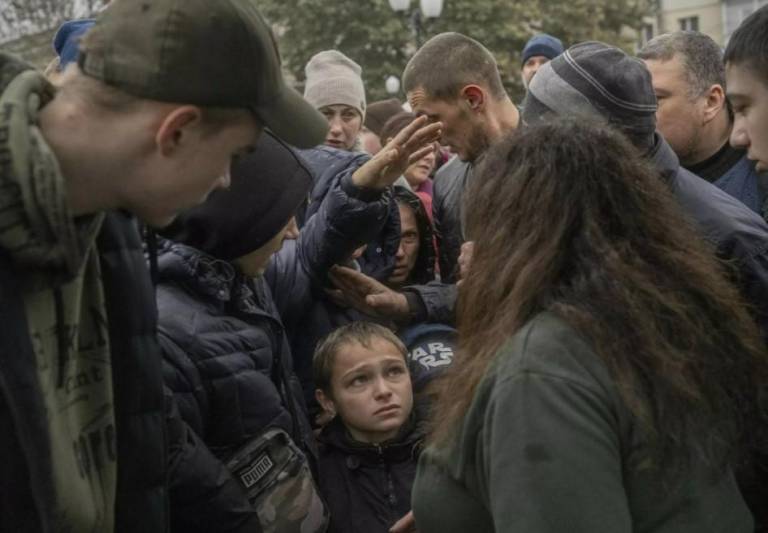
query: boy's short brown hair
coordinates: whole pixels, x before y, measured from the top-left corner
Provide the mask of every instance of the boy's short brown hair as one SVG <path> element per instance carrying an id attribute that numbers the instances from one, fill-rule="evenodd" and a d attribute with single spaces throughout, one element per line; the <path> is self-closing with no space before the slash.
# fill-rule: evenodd
<path id="1" fill-rule="evenodd" d="M 338 328 L 329 334 L 318 344 L 313 357 L 313 375 L 316 388 L 320 389 L 328 395 L 330 392 L 333 367 L 336 355 L 345 344 L 358 343 L 367 348 L 371 348 L 371 341 L 376 338 L 389 342 L 402 354 L 407 364 L 407 349 L 401 340 L 390 329 L 374 323 L 362 321 L 355 321 Z"/>

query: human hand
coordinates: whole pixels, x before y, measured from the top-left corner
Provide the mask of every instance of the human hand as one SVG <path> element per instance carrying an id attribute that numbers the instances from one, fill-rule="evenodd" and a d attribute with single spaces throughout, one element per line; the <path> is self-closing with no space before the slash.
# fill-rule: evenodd
<path id="1" fill-rule="evenodd" d="M 469 271 L 474 249 L 474 241 L 469 241 L 462 244 L 460 254 L 458 259 L 459 271 L 459 280 L 456 285 L 460 285 L 466 277 Z"/>
<path id="2" fill-rule="evenodd" d="M 401 293 L 392 290 L 373 278 L 350 268 L 336 265 L 332 268 L 329 274 L 331 281 L 341 291 L 343 299 L 352 307 L 363 313 L 374 316 L 394 320 L 402 320 L 408 318 L 409 308 L 406 297 Z"/>
<path id="3" fill-rule="evenodd" d="M 399 520 L 389 529 L 389 533 L 417 533 L 415 518 L 412 510 Z"/>
<path id="4" fill-rule="evenodd" d="M 427 117 L 423 116 L 417 118 L 402 130 L 371 159 L 352 174 L 352 183 L 359 187 L 382 189 L 392 185 L 403 173 L 409 165 L 421 159 L 434 149 L 433 143 L 439 139 L 441 134 L 442 123 L 438 122 L 427 124 Z"/>

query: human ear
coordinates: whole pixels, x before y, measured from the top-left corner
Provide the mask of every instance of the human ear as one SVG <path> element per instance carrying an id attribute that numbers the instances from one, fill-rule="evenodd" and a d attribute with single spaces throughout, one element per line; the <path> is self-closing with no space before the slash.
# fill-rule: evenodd
<path id="1" fill-rule="evenodd" d="M 715 84 L 710 87 L 705 95 L 704 112 L 704 117 L 706 121 L 712 120 L 722 108 L 726 105 L 725 96 L 725 92 L 720 84 Z"/>
<path id="2" fill-rule="evenodd" d="M 324 410 L 330 414 L 335 415 L 336 411 L 335 404 L 331 398 L 324 391 L 320 389 L 316 389 L 315 393 L 315 397 L 318 402 Z"/>
<path id="3" fill-rule="evenodd" d="M 156 144 L 162 155 L 169 156 L 179 149 L 182 144 L 190 134 L 192 129 L 201 122 L 202 114 L 201 109 L 195 106 L 186 105 L 186 106 L 177 107 L 170 111 L 162 120 L 156 132 L 155 139 Z"/>
<path id="4" fill-rule="evenodd" d="M 484 90 L 480 87 L 476 85 L 466 85 L 461 91 L 461 97 L 468 105 L 471 110 L 476 111 L 482 110 L 486 102 L 486 95 Z"/>

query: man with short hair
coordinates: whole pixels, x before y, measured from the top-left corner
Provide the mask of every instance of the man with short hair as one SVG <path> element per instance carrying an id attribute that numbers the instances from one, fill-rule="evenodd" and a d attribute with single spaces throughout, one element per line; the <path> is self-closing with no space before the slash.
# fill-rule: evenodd
<path id="1" fill-rule="evenodd" d="M 524 87 L 527 89 L 533 77 L 541 66 L 561 54 L 564 50 L 561 40 L 546 33 L 542 33 L 534 36 L 527 42 L 523 50 L 521 60 L 521 77 Z"/>
<path id="2" fill-rule="evenodd" d="M 692 31 L 680 31 L 661 35 L 648 42 L 638 54 L 650 71 L 657 100 L 657 128 L 675 152 L 685 168 L 729 193 L 761 216 L 766 216 L 764 207 L 766 192 L 762 187 L 754 165 L 746 156 L 746 150 L 732 147 L 729 142 L 732 125 L 732 119 L 725 93 L 726 82 L 721 49 L 708 35 Z"/>
<path id="3" fill-rule="evenodd" d="M 748 17 L 732 35 L 724 54 L 728 87 L 728 97 L 733 105 L 734 121 L 731 136 L 731 142 L 734 146 L 747 151 L 747 157 L 756 162 L 758 172 L 768 171 L 768 6 L 764 6 Z"/>
<path id="4" fill-rule="evenodd" d="M 734 147 L 746 151 L 747 157 L 755 163 L 757 172 L 768 172 L 768 6 L 764 6 L 748 17 L 731 36 L 724 54 L 727 85 L 727 95 L 733 109 L 733 123 L 730 140 Z M 756 531 L 768 531 L 768 510 L 764 504 L 768 499 L 768 451 L 757 462 L 750 485 L 743 488 L 747 501 L 759 503 L 753 509 L 758 526 Z"/>
<path id="5" fill-rule="evenodd" d="M 458 156 L 442 168 L 435 177 L 433 208 L 438 243 L 440 270 L 443 281 L 452 282 L 456 280 L 456 267 L 460 247 L 463 242 L 460 207 L 465 188 L 471 177 L 474 162 L 479 159 L 492 142 L 518 126 L 519 114 L 517 108 L 505 92 L 494 56 L 480 42 L 458 33 L 443 33 L 434 37 L 422 46 L 408 63 L 403 75 L 404 87 L 413 112 L 443 123 L 443 135 L 440 142 Z"/>
<path id="6" fill-rule="evenodd" d="M 213 188 L 227 186 L 231 157 L 250 149 L 265 126 L 297 145 L 310 146 L 322 141 L 327 127 L 322 117 L 282 81 L 279 58 L 271 32 L 250 0 L 157 0 L 153 3 L 115 0 L 81 39 L 78 65 L 71 65 L 63 74 L 58 92 L 42 75 L 12 56 L 0 54 L 0 275 L 0 451 L 6 464 L 0 476 L 0 531 L 147 532 L 167 530 L 168 450 L 160 357 L 156 337 L 156 306 L 133 213 L 150 226 L 165 226 L 181 211 L 202 201 Z"/>
<path id="7" fill-rule="evenodd" d="M 518 126 L 519 111 L 505 92 L 494 56 L 481 43 L 462 34 L 450 32 L 433 37 L 419 49 L 406 66 L 403 76 L 404 89 L 414 113 L 427 116 L 431 121 L 440 121 L 443 126 L 440 144 L 448 147 L 457 155 L 437 171 L 434 181 L 433 216 L 437 246 L 441 283 L 408 286 L 401 292 L 394 291 L 376 280 L 349 269 L 339 268 L 336 273 L 339 281 L 343 278 L 345 291 L 351 301 L 357 302 L 357 308 L 364 313 L 396 320 L 402 324 L 429 322 L 453 323 L 456 297 L 456 282 L 458 275 L 458 260 L 464 239 L 462 225 L 462 209 L 464 192 L 472 178 L 474 166 L 491 144 Z"/>
<path id="8" fill-rule="evenodd" d="M 523 107 L 523 120 L 527 125 L 561 116 L 578 116 L 605 121 L 624 133 L 656 168 L 685 212 L 697 226 L 703 238 L 709 242 L 734 280 L 762 330 L 764 337 L 768 337 L 768 226 L 764 220 L 728 194 L 683 168 L 667 142 L 656 131 L 656 102 L 650 74 L 641 60 L 627 56 L 623 51 L 599 42 L 587 42 L 570 47 L 562 56 L 543 66 L 532 82 Z M 751 465 L 738 473 L 743 496 L 756 516 L 765 509 L 765 483 L 755 491 L 751 477 L 754 472 Z"/>

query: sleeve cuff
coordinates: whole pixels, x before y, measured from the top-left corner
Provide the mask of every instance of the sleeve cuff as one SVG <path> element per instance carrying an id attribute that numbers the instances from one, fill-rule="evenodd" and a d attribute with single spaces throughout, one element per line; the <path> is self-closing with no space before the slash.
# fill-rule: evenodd
<path id="1" fill-rule="evenodd" d="M 341 190 L 350 197 L 361 201 L 368 202 L 379 200 L 383 194 L 384 190 L 367 187 L 357 187 L 352 181 L 351 174 L 348 174 L 341 179 Z"/>

